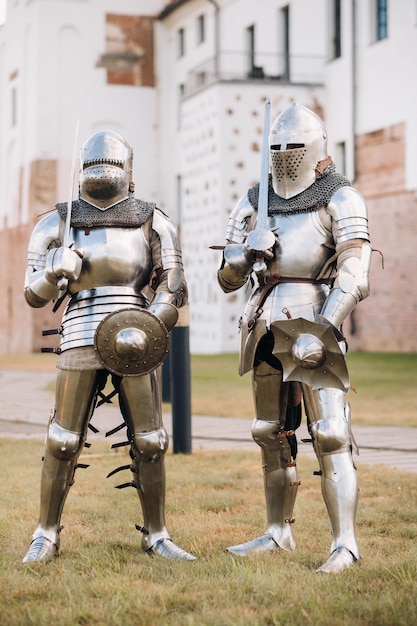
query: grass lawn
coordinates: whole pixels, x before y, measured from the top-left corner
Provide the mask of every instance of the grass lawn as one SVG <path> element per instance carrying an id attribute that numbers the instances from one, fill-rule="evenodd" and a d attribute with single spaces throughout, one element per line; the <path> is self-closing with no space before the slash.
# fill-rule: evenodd
<path id="1" fill-rule="evenodd" d="M 348 397 L 352 407 L 352 424 L 368 425 L 417 427 L 417 354 L 366 353 L 357 352 L 348 354 L 348 363 L 351 384 L 355 391 L 350 391 Z M 233 353 L 219 356 L 204 356 L 192 355 L 191 360 L 192 384 L 192 406 L 194 414 L 244 417 L 254 417 L 250 373 L 240 378 L 237 372 L 238 356 Z"/>
<path id="2" fill-rule="evenodd" d="M 128 478 L 122 473 L 105 480 L 105 476 L 114 468 L 129 462 L 127 452 L 110 453 L 108 444 L 97 442 L 82 456 L 82 463 L 90 463 L 89 469 L 78 469 L 62 519 L 61 556 L 52 563 L 23 565 L 21 561 L 36 523 L 42 441 L 0 440 L 2 485 L 0 579 L 0 623 L 4 626 L 81 626 L 306 626 L 407 626 L 417 623 L 417 475 L 392 472 L 389 468 L 377 467 L 361 472 L 361 493 L 357 527 L 362 556 L 360 563 L 337 575 L 316 574 L 315 569 L 326 559 L 330 544 L 329 524 L 321 496 L 319 479 L 312 474 L 316 463 L 304 458 L 299 465 L 301 483 L 296 504 L 294 532 L 297 544 L 296 552 L 278 551 L 272 554 L 241 559 L 226 552 L 226 547 L 262 534 L 266 523 L 259 454 L 255 452 L 201 452 L 190 455 L 167 455 L 167 522 L 174 541 L 197 556 L 196 562 L 172 562 L 146 556 L 140 549 L 140 536 L 133 525 L 142 523 L 138 497 L 133 489 L 118 490 L 113 487 Z"/>
<path id="3" fill-rule="evenodd" d="M 352 407 L 352 424 L 390 426 L 417 427 L 417 353 L 400 354 L 355 352 L 348 354 L 348 364 L 351 384 L 355 391 L 350 391 L 348 397 Z M 238 374 L 238 354 L 223 354 L 221 355 L 192 355 L 190 361 L 191 383 L 191 401 L 193 414 L 252 418 L 254 414 L 250 372 L 241 378 Z M 55 371 L 56 356 L 50 354 L 0 355 L 0 369 L 17 369 Z M 169 411 L 169 406 L 164 406 L 165 411 Z"/>
<path id="4" fill-rule="evenodd" d="M 330 544 L 329 522 L 321 495 L 319 478 L 313 475 L 317 463 L 305 457 L 298 463 L 301 481 L 294 513 L 297 550 L 241 559 L 226 552 L 227 546 L 262 535 L 266 524 L 259 451 L 196 452 L 191 455 L 167 455 L 167 521 L 173 540 L 199 558 L 194 562 L 169 562 L 143 554 L 140 548 L 140 536 L 133 525 L 143 523 L 137 495 L 133 489 L 118 490 L 113 487 L 131 478 L 125 471 L 106 480 L 108 472 L 130 462 L 125 448 L 110 452 L 110 443 L 96 442 L 79 459 L 91 467 L 78 470 L 62 518 L 63 527 L 60 558 L 51 563 L 24 565 L 20 562 L 28 546 L 38 515 L 41 461 L 43 446 L 42 440 L 0 439 L 0 473 L 2 480 L 0 579 L 0 626 L 242 626 L 408 626 L 417 622 L 417 476 L 376 466 L 361 469 L 357 529 L 362 558 L 358 565 L 336 576 L 315 574 L 316 568 L 326 560 Z M 358 393 L 350 393 L 354 423 L 382 425 L 417 426 L 415 391 L 417 354 L 349 354 L 351 381 Z M 193 413 L 253 417 L 250 375 L 240 378 L 237 374 L 237 355 L 191 356 Z M 55 371 L 54 355 L 0 357 L 0 368 Z"/>

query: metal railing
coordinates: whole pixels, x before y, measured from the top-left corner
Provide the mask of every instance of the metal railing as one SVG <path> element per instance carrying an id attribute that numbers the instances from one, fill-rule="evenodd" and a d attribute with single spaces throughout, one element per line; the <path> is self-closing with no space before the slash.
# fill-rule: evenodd
<path id="1" fill-rule="evenodd" d="M 266 53 L 259 53 L 255 55 L 248 53 L 224 51 L 215 56 L 189 71 L 184 97 L 188 96 L 216 82 L 229 81 L 260 81 L 279 82 L 289 84 L 323 84 L 325 58 L 312 55 L 290 55 Z"/>

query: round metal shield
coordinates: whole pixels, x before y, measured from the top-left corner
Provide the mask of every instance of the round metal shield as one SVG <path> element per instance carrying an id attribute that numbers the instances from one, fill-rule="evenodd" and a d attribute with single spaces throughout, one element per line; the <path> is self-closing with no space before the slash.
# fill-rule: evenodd
<path id="1" fill-rule="evenodd" d="M 134 308 L 127 308 L 107 315 L 100 323 L 97 328 L 94 341 L 95 349 L 103 366 L 111 372 L 121 376 L 140 376 L 150 372 L 162 364 L 169 351 L 169 334 L 163 322 L 155 315 L 146 309 Z"/>

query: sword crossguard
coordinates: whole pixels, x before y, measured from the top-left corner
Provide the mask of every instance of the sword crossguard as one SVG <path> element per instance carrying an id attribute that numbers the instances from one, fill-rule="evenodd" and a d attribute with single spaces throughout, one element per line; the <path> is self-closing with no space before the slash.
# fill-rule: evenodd
<path id="1" fill-rule="evenodd" d="M 270 249 L 275 245 L 275 236 L 273 232 L 267 229 L 261 228 L 256 228 L 248 234 L 246 241 L 246 245 L 251 249 L 255 251 L 264 255 Z"/>
<path id="2" fill-rule="evenodd" d="M 256 228 L 250 232 L 247 238 L 246 243 L 249 249 L 253 250 L 256 254 L 256 259 L 253 265 L 253 270 L 257 273 L 266 271 L 267 267 L 265 261 L 265 257 L 270 258 L 269 250 L 275 245 L 275 236 L 273 232 L 267 229 L 260 228 Z"/>

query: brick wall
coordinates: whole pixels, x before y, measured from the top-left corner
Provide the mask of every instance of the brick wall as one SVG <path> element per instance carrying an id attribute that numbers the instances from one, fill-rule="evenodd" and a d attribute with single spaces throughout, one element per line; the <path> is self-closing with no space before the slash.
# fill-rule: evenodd
<path id="1" fill-rule="evenodd" d="M 357 179 L 355 185 L 364 195 L 368 205 L 371 242 L 374 250 L 371 268 L 371 295 L 357 307 L 352 319 L 347 322 L 344 329 L 351 348 L 373 351 L 417 351 L 417 267 L 415 249 L 417 238 L 417 192 L 405 190 L 404 176 L 405 166 L 405 126 L 400 124 L 357 138 Z M 354 335 L 350 334 L 354 322 Z"/>
<path id="2" fill-rule="evenodd" d="M 57 344 L 57 338 L 42 338 L 42 330 L 55 327 L 60 323 L 60 313 L 53 314 L 51 305 L 38 309 L 33 309 L 28 306 L 24 298 L 24 282 L 26 267 L 28 243 L 34 226 L 43 214 L 53 209 L 56 201 L 56 162 L 52 160 L 39 160 L 31 163 L 29 189 L 29 205 L 31 209 L 31 219 L 28 223 L 0 231 L 0 243 L 3 261 L 0 265 L 0 300 L 3 304 L 0 308 L 0 353 L 4 354 L 13 353 L 24 353 L 34 351 L 39 351 L 41 347 L 53 346 Z"/>
<path id="3" fill-rule="evenodd" d="M 107 68 L 107 82 L 111 84 L 154 87 L 155 83 L 154 75 L 153 26 L 153 18 L 149 16 L 137 16 L 113 14 L 106 14 L 106 51 L 99 64 Z"/>

